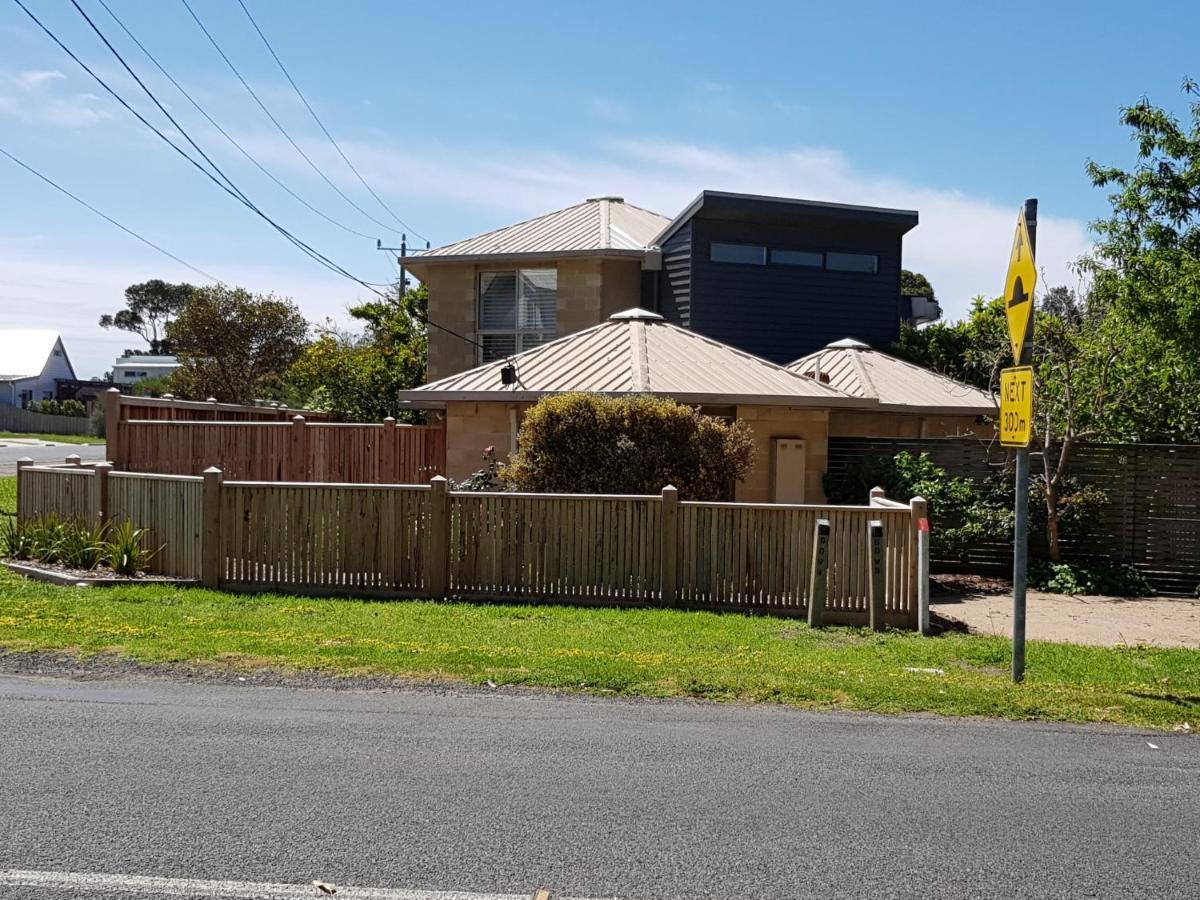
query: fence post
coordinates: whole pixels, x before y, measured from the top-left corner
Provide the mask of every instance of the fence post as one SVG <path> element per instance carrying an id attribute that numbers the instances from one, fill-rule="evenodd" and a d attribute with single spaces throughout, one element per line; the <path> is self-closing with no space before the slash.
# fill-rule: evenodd
<path id="1" fill-rule="evenodd" d="M 878 500 L 886 499 L 886 492 L 884 488 L 880 486 L 876 486 L 869 491 L 869 500 L 868 505 L 873 506 L 880 505 L 875 502 Z"/>
<path id="2" fill-rule="evenodd" d="M 202 503 L 201 574 L 201 580 L 204 586 L 217 589 L 221 584 L 223 563 L 221 520 L 221 496 L 223 475 L 222 470 L 216 467 L 210 467 L 203 472 Z"/>
<path id="3" fill-rule="evenodd" d="M 383 419 L 382 436 L 379 447 L 378 478 L 381 483 L 402 483 L 399 474 L 397 445 L 399 434 L 394 417 L 388 416 Z"/>
<path id="4" fill-rule="evenodd" d="M 106 451 L 106 458 L 119 467 L 127 469 L 121 447 L 121 424 L 120 417 L 121 395 L 119 389 L 114 387 L 107 390 L 104 396 L 104 420 Z"/>
<path id="5" fill-rule="evenodd" d="M 817 519 L 814 530 L 812 564 L 809 582 L 808 601 L 808 622 L 810 627 L 818 628 L 823 626 L 827 597 L 829 557 L 830 524 L 828 519 Z"/>
<path id="6" fill-rule="evenodd" d="M 449 592 L 450 503 L 447 478 L 439 475 L 431 479 L 430 513 L 428 523 L 430 531 L 429 552 L 427 559 L 426 588 L 430 598 L 436 600 L 445 599 Z"/>
<path id="7" fill-rule="evenodd" d="M 669 484 L 661 490 L 661 529 L 660 533 L 661 547 L 661 606 L 672 607 L 678 604 L 679 501 L 677 488 Z"/>
<path id="8" fill-rule="evenodd" d="M 884 540 L 884 526 L 882 520 L 871 520 L 868 525 L 869 551 L 869 583 L 870 587 L 869 610 L 869 623 L 871 630 L 879 632 L 885 629 L 885 591 L 886 587 L 885 568 L 886 554 Z"/>
<path id="9" fill-rule="evenodd" d="M 313 468 L 310 464 L 308 441 L 305 418 L 298 414 L 292 417 L 291 422 L 288 459 L 286 469 L 286 479 L 292 481 L 308 481 Z"/>
<path id="10" fill-rule="evenodd" d="M 22 470 L 35 464 L 34 460 L 27 456 L 19 458 L 16 464 L 17 470 L 17 481 L 16 510 L 18 523 L 23 521 L 22 510 L 22 484 L 23 480 L 22 475 Z"/>
<path id="11" fill-rule="evenodd" d="M 110 518 L 109 484 L 109 477 L 112 467 L 111 462 L 103 461 L 95 464 L 93 479 L 93 505 L 98 523 L 103 526 Z"/>
<path id="12" fill-rule="evenodd" d="M 927 502 L 917 495 L 910 502 L 910 514 L 916 538 L 915 598 L 917 606 L 917 625 L 919 633 L 926 635 L 930 633 L 930 529 L 928 517 Z"/>
<path id="13" fill-rule="evenodd" d="M 72 467 L 80 467 L 82 464 L 81 457 L 77 454 L 71 454 L 65 457 L 65 465 Z"/>

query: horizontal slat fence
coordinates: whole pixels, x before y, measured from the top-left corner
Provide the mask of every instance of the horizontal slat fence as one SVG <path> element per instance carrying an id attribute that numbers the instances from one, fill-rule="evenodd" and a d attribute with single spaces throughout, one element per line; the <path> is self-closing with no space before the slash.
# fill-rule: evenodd
<path id="1" fill-rule="evenodd" d="M 92 469 L 77 467 L 60 468 L 40 466 L 27 466 L 19 469 L 19 482 L 17 502 L 17 513 L 19 522 L 53 515 L 64 520 L 72 520 L 91 526 L 99 523 L 94 484 L 95 475 Z"/>
<path id="2" fill-rule="evenodd" d="M 137 527 L 148 529 L 144 541 L 148 549 L 157 550 L 149 565 L 149 572 L 183 578 L 200 578 L 202 479 L 198 477 L 181 477 L 111 472 L 108 476 L 108 509 L 105 516 L 117 525 L 129 520 Z"/>
<path id="3" fill-rule="evenodd" d="M 652 496 L 577 495 L 451 492 L 442 476 L 425 485 L 376 485 L 225 480 L 217 469 L 196 477 L 22 467 L 18 495 L 22 518 L 49 512 L 90 515 L 88 479 L 96 476 L 106 487 L 107 516 L 149 529 L 153 546 L 163 545 L 154 571 L 237 590 L 284 590 L 303 594 L 480 598 L 556 602 L 652 605 L 802 615 L 807 609 L 814 530 L 819 518 L 830 522 L 826 621 L 865 625 L 869 617 L 869 522 L 884 523 L 885 618 L 889 624 L 914 627 L 917 615 L 915 520 L 910 507 L 882 502 L 867 507 L 678 502 L 673 488 Z"/>
<path id="4" fill-rule="evenodd" d="M 1200 581 L 1200 445 L 1097 444 L 1086 443 L 1076 446 L 1070 471 L 1081 483 L 1101 489 L 1108 498 L 1085 538 L 1063 540 L 1064 559 L 1083 561 L 1112 558 L 1138 569 L 1158 592 L 1192 595 Z M 1006 467 L 1008 454 L 1004 449 L 975 439 L 887 439 L 831 438 L 829 444 L 829 473 L 834 474 L 850 470 L 864 460 L 887 459 L 904 450 L 916 454 L 924 452 L 950 474 L 980 480 Z M 1011 541 L 980 542 L 970 550 L 965 567 L 977 571 L 1005 573 L 1011 570 Z M 1036 449 L 1031 467 L 1035 477 L 1042 472 L 1042 464 Z M 961 561 L 935 560 L 935 564 L 961 565 Z M 1032 547 L 1031 552 L 1037 556 L 1042 548 Z"/>

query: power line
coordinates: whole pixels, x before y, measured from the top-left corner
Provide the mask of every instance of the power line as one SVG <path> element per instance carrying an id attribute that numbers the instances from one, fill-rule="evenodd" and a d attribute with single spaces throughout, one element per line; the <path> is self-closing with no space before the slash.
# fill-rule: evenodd
<path id="1" fill-rule="evenodd" d="M 1 154 L 42 181 L 132 237 L 190 270 L 215 283 L 221 283 L 220 279 L 191 264 L 114 219 L 10 153 L 0 146 Z"/>
<path id="2" fill-rule="evenodd" d="M 217 52 L 258 105 L 280 132 L 307 163 L 334 191 L 359 212 L 376 224 L 393 233 L 396 229 L 372 216 L 339 188 L 312 160 L 286 130 L 271 112 L 235 66 L 197 15 L 187 0 L 181 0 L 183 5 Z"/>
<path id="3" fill-rule="evenodd" d="M 219 178 L 198 162 L 133 107 L 102 78 L 68 47 L 19 0 L 13 0 L 32 21 L 124 108 L 189 163 L 225 192 L 259 216 L 288 240 L 312 258 L 327 268 L 373 290 L 373 285 L 355 276 L 314 249 L 277 223 L 259 209 L 221 173 Z M 115 49 L 109 44 L 110 50 L 128 67 Z M 154 97 L 147 87 L 139 80 L 142 89 Z M 208 160 L 218 174 L 220 170 Z M 95 25 L 88 19 L 93 28 L 99 33 Z M 167 114 L 168 118 L 174 123 L 174 119 Z M 184 129 L 175 122 L 177 128 Z"/>
<path id="4" fill-rule="evenodd" d="M 384 210 L 403 227 L 423 240 L 429 240 L 402 220 L 379 196 L 349 159 L 320 118 L 284 65 L 249 10 L 244 0 L 238 0 L 239 4 L 257 33 L 293 89 L 329 141 L 358 180 Z"/>
<path id="5" fill-rule="evenodd" d="M 377 288 L 391 286 L 368 282 L 353 274 L 316 250 L 269 217 L 250 201 L 197 146 L 197 149 L 217 174 L 208 170 L 133 107 L 114 89 L 67 46 L 20 0 L 14 0 L 15 4 L 61 49 L 123 107 L 190 164 L 226 193 L 248 208 L 308 256 L 330 270 L 366 288 L 384 300 L 391 299 Z M 121 63 L 156 104 L 180 131 L 185 132 L 166 111 L 140 79 L 139 80 L 121 56 L 104 37 L 97 27 L 76 3 L 76 7 Z M 429 327 L 436 328 L 481 349 L 480 343 L 454 330 L 438 324 L 419 312 L 413 313 Z M 188 141 L 196 146 L 189 136 Z"/>
<path id="6" fill-rule="evenodd" d="M 328 222 L 351 234 L 368 239 L 374 236 L 359 231 L 333 218 L 311 204 L 281 181 L 255 158 L 215 120 L 165 68 L 111 9 L 104 0 L 96 0 L 100 5 L 132 41 L 162 74 L 221 135 L 231 144 L 250 162 L 279 187 L 312 212 Z"/>

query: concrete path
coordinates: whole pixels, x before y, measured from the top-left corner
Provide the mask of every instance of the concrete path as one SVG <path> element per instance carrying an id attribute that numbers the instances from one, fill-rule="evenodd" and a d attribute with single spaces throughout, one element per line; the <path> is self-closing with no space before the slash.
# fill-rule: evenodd
<path id="1" fill-rule="evenodd" d="M 156 895 L 153 882 L 139 896 L 211 896 L 212 883 L 228 884 L 231 897 L 259 887 L 293 891 L 315 880 L 387 890 L 526 896 L 547 888 L 550 898 L 932 898 L 1193 897 L 1200 880 L 1200 740 L 1192 736 L 1037 724 L 806 713 L 780 708 L 427 689 L 370 692 L 191 684 L 149 679 L 89 682 L 0 676 L 0 797 L 0 874 L 5 897 L 125 897 L 150 878 L 169 879 Z M 83 882 L 101 878 L 99 895 Z"/>

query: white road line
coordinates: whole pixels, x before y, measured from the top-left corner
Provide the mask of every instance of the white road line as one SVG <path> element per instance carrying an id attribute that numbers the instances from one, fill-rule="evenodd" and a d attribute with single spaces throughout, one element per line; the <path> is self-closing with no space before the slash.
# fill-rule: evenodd
<path id="1" fill-rule="evenodd" d="M 0 874 L 0 888 L 22 887 L 85 892 L 105 892 L 148 896 L 198 898 L 220 897 L 224 900 L 308 900 L 327 896 L 311 884 L 279 884 L 224 880 L 179 879 L 149 876 L 26 870 L 2 870 Z M 336 896 L 339 900 L 530 900 L 534 893 L 520 895 L 450 891 L 429 891 L 343 886 L 338 884 Z"/>

